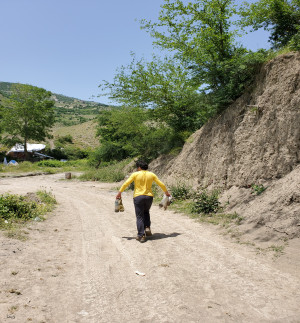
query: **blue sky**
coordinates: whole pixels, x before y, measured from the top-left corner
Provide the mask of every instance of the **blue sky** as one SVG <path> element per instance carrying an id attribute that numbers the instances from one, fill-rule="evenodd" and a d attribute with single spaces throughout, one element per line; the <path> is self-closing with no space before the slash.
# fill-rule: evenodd
<path id="1" fill-rule="evenodd" d="M 0 28 L 1 32 L 0 69 L 0 81 L 15 82 L 30 84 L 44 88 L 52 92 L 87 100 L 99 93 L 98 86 L 102 80 L 112 81 L 115 72 L 118 67 L 129 64 L 131 60 L 130 54 L 131 50 L 136 53 L 138 57 L 150 58 L 153 51 L 152 40 L 146 32 L 140 29 L 138 20 L 145 19 L 155 21 L 165 0 L 25 0 L 0 0 L 1 8 Z M 267 33 L 260 31 L 246 36 L 241 40 L 248 49 L 268 48 Z M 109 103 L 108 99 L 104 97 L 92 99 L 104 103 Z M 237 0 L 236 4 L 242 2 Z"/>

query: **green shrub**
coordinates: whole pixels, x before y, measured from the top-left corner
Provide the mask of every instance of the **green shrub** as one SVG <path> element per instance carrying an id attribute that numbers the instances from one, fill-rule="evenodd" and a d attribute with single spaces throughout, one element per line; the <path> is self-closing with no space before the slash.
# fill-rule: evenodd
<path id="1" fill-rule="evenodd" d="M 181 200 L 185 200 L 190 198 L 192 194 L 192 189 L 184 183 L 182 182 L 180 182 L 175 185 L 171 185 L 170 188 L 171 193 L 174 198 L 174 199 Z"/>
<path id="2" fill-rule="evenodd" d="M 67 145 L 64 150 L 66 154 L 67 158 L 67 159 L 72 160 L 83 159 L 88 157 L 89 153 L 87 150 L 79 148 L 80 147 L 73 147 L 75 146 Z"/>
<path id="3" fill-rule="evenodd" d="M 55 198 L 50 191 L 50 194 L 44 190 L 42 190 L 35 193 L 29 193 L 25 196 L 22 196 L 8 193 L 0 195 L 0 229 L 7 231 L 6 234 L 10 237 L 24 240 L 27 237 L 22 234 L 22 231 L 19 230 L 26 221 L 33 219 L 39 221 L 45 219 L 41 216 L 53 209 L 56 202 Z"/>
<path id="4" fill-rule="evenodd" d="M 7 220 L 11 218 L 15 218 L 27 220 L 36 216 L 37 212 L 37 202 L 27 201 L 24 196 L 15 195 L 11 194 L 2 194 L 4 195 L 0 195 L 0 218 Z"/>
<path id="5" fill-rule="evenodd" d="M 67 159 L 68 157 L 65 151 L 62 147 L 59 147 L 57 148 L 46 150 L 46 154 L 51 156 L 52 157 L 53 157 L 58 160 L 63 159 Z"/>
<path id="6" fill-rule="evenodd" d="M 52 192 L 48 192 L 45 190 L 40 190 L 36 192 L 37 197 L 40 199 L 40 202 L 38 206 L 39 214 L 44 214 L 53 210 L 54 207 L 57 202 Z"/>
<path id="7" fill-rule="evenodd" d="M 220 193 L 216 190 L 214 190 L 210 193 L 205 190 L 203 190 L 199 192 L 195 192 L 193 197 L 192 212 L 197 213 L 205 213 L 203 214 L 216 213 L 220 208 L 220 203 L 218 199 Z"/>
<path id="8" fill-rule="evenodd" d="M 266 186 L 265 188 L 264 185 L 260 184 L 252 184 L 251 186 L 252 188 L 252 192 L 250 193 L 254 194 L 259 195 L 266 190 Z"/>
<path id="9" fill-rule="evenodd" d="M 62 136 L 57 136 L 59 137 L 55 140 L 55 144 L 57 147 L 57 143 L 58 144 L 73 143 L 73 138 L 69 133 L 68 135 Z"/>

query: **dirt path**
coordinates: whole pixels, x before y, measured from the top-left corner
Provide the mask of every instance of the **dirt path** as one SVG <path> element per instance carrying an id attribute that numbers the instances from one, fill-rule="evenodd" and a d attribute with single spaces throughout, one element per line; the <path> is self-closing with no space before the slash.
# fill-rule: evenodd
<path id="1" fill-rule="evenodd" d="M 300 322 L 300 274 L 288 256 L 275 261 L 268 256 L 257 255 L 252 247 L 236 244 L 227 237 L 223 237 L 215 227 L 204 225 L 179 214 L 161 210 L 155 205 L 152 209 L 152 222 L 153 238 L 142 245 L 133 239 L 136 232 L 131 192 L 123 195 L 125 213 L 113 213 L 113 207 L 117 184 L 63 181 L 63 174 L 47 176 L 29 177 L 13 179 L 0 179 L 0 193 L 9 191 L 21 194 L 35 191 L 41 188 L 52 189 L 59 204 L 53 214 L 44 222 L 34 223 L 28 227 L 29 239 L 23 242 L 6 238 L 0 233 L 0 322 L 47 322 L 52 323 L 86 322 L 90 323 L 111 322 Z M 135 271 L 144 272 L 145 276 L 136 276 Z M 284 266 L 279 266 L 284 261 Z"/>

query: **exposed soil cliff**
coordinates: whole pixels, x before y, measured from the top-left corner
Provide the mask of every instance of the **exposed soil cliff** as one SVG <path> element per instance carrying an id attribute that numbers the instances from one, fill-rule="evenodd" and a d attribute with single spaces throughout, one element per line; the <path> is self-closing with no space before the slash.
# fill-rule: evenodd
<path id="1" fill-rule="evenodd" d="M 246 218 L 245 223 L 251 222 L 255 227 L 270 227 L 286 235 L 295 236 L 300 236 L 300 205 L 299 201 L 300 183 L 300 168 L 298 167 L 300 160 L 300 53 L 291 53 L 279 56 L 263 66 L 252 87 L 245 93 L 221 115 L 212 120 L 191 136 L 179 155 L 174 158 L 163 156 L 152 162 L 151 169 L 162 176 L 168 182 L 173 182 L 179 179 L 184 179 L 194 186 L 220 187 L 226 191 L 230 190 L 230 195 L 235 202 L 228 205 L 231 211 L 238 211 Z M 263 184 L 270 187 L 261 195 L 254 199 L 249 190 L 250 184 Z M 282 226 L 282 220 L 287 224 Z M 245 198 L 245 191 L 249 199 Z"/>

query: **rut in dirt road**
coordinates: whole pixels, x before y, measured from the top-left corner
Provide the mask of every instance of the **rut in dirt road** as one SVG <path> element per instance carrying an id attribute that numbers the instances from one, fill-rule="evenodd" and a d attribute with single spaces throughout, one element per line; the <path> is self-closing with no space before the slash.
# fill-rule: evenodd
<path id="1" fill-rule="evenodd" d="M 35 191 L 41 187 L 52 190 L 59 204 L 54 212 L 45 222 L 29 224 L 29 240 L 22 242 L 5 238 L 1 232 L 0 239 L 1 246 L 0 263 L 0 322 L 13 322 L 9 315 L 14 316 L 14 322 L 89 322 L 296 322 L 300 322 L 300 275 L 277 269 L 273 265 L 273 260 L 256 254 L 250 247 L 239 245 L 223 236 L 213 227 L 199 223 L 183 215 L 161 210 L 155 204 L 151 210 L 153 237 L 143 244 L 136 241 L 135 219 L 131 192 L 123 193 L 124 213 L 114 213 L 114 200 L 118 184 L 110 184 L 70 181 L 62 181 L 63 174 L 56 175 L 14 179 L 2 178 L 0 184 L 1 193 L 8 191 L 21 194 Z M 136 271 L 143 272 L 145 276 L 136 275 Z M 11 293 L 13 289 L 18 290 L 21 294 Z M 19 274 L 12 275 L 13 270 Z"/>

